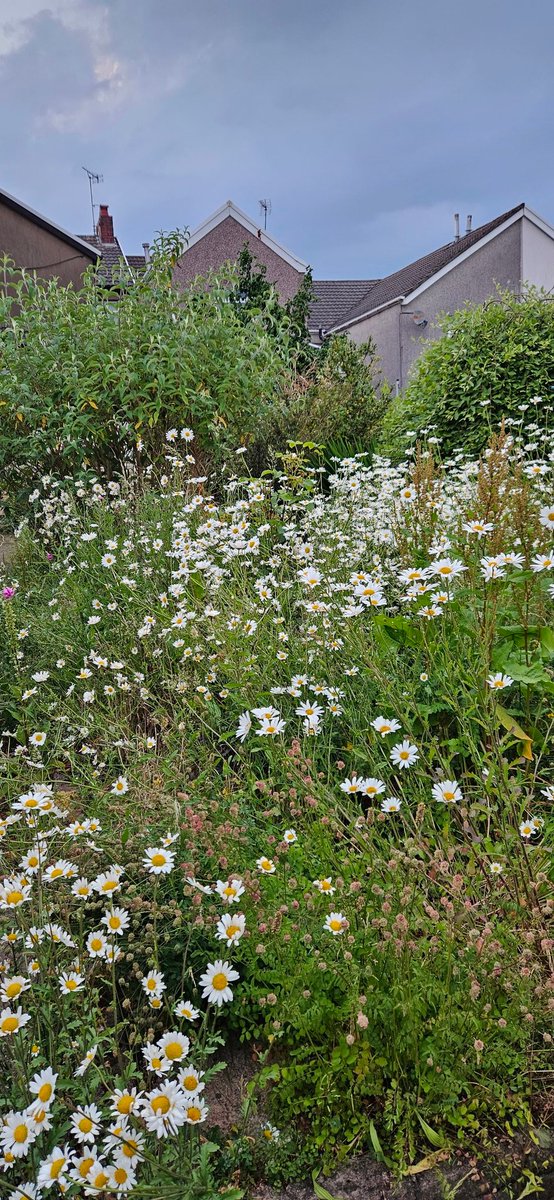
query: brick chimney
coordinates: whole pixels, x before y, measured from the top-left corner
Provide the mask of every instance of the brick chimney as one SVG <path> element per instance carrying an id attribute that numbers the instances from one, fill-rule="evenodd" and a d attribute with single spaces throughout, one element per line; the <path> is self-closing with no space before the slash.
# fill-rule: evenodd
<path id="1" fill-rule="evenodd" d="M 99 209 L 99 216 L 96 229 L 97 234 L 102 244 L 113 244 L 115 240 L 114 236 L 113 219 L 108 210 L 108 205 L 104 204 L 100 204 Z"/>

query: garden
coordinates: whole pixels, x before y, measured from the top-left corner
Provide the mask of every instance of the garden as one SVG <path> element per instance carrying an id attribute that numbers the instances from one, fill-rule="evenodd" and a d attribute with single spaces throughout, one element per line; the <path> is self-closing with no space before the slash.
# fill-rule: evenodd
<path id="1" fill-rule="evenodd" d="M 513 1197 L 540 1194 L 551 1148 L 554 988 L 551 849 L 554 788 L 554 435 L 549 427 L 547 330 L 522 396 L 488 391 L 486 354 L 466 445 L 462 411 L 455 443 L 438 342 L 420 370 L 427 424 L 401 431 L 404 397 L 388 406 L 363 355 L 338 338 L 319 360 L 306 342 L 298 312 L 283 311 L 262 281 L 215 281 L 183 300 L 171 289 L 172 244 L 159 247 L 150 279 L 115 304 L 88 282 L 86 296 L 21 280 L 4 297 L 1 391 L 4 525 L 17 533 L 15 552 L 0 570 L 0 756 L 2 881 L 0 885 L 0 1196 L 23 1200 L 52 1196 L 142 1196 L 157 1200 L 234 1200 L 309 1180 L 313 1196 L 335 1200 L 329 1175 L 363 1153 L 388 1170 L 392 1186 L 423 1171 L 441 1173 L 456 1153 L 481 1162 L 505 1147 L 496 1184 Z M 477 342 L 472 311 L 451 372 L 458 378 Z M 534 336 L 544 313 L 533 296 L 521 309 Z M 498 301 L 506 315 L 506 359 L 512 371 L 514 313 Z M 432 410 L 429 381 L 435 369 L 442 403 Z"/>

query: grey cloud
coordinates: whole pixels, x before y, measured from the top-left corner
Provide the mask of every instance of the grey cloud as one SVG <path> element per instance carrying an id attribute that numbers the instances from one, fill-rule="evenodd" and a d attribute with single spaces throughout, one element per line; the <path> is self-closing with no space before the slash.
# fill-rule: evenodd
<path id="1" fill-rule="evenodd" d="M 76 231 L 88 228 L 89 218 L 82 162 L 105 174 L 98 200 L 109 201 L 122 242 L 132 252 L 158 228 L 196 224 L 229 197 L 255 216 L 260 196 L 272 197 L 271 230 L 283 243 L 313 264 L 317 277 L 381 274 L 451 238 L 453 209 L 473 212 L 475 221 L 485 220 L 523 199 L 554 221 L 551 162 L 553 94 L 551 55 L 554 13 L 548 0 L 529 0 L 524 13 L 516 0 L 467 1 L 462 7 L 431 0 L 421 6 L 405 0 L 387 4 L 365 0 L 193 0 L 50 0 L 50 16 L 36 0 L 21 0 L 30 16 L 24 39 L 0 62 L 0 148 L 5 165 L 4 186 Z M 0 52 L 3 45 L 1 30 L 6 0 L 0 0 Z"/>

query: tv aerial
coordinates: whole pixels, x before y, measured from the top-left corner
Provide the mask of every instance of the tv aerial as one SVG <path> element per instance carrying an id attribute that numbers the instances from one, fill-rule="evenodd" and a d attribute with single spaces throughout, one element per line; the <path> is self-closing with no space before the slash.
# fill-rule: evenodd
<path id="1" fill-rule="evenodd" d="M 268 229 L 267 228 L 267 219 L 269 214 L 270 216 L 272 209 L 272 204 L 270 199 L 266 198 L 259 201 L 260 208 L 260 212 L 263 213 L 264 223 L 264 230 Z"/>
<path id="2" fill-rule="evenodd" d="M 82 167 L 88 178 L 89 183 L 90 199 L 92 218 L 92 230 L 93 236 L 96 232 L 95 209 L 93 191 L 93 185 L 103 183 L 103 175 L 96 173 L 85 167 Z"/>

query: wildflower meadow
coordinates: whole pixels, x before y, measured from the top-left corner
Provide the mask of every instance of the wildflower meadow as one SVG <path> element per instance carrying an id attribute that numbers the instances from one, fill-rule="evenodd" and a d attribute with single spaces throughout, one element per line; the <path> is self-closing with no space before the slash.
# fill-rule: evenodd
<path id="1" fill-rule="evenodd" d="M 1 750 L 0 1019 L 0 1194 L 11 1200 L 125 1194 L 162 1200 L 241 1200 L 262 1178 L 276 1185 L 322 1172 L 365 1150 L 398 1176 L 445 1160 L 457 1147 L 484 1154 L 497 1139 L 540 1141 L 552 1112 L 554 982 L 551 871 L 554 709 L 554 439 L 542 428 L 514 420 L 498 429 L 479 458 L 420 441 L 398 466 L 377 455 L 336 456 L 324 470 L 311 452 L 299 449 L 257 478 L 249 474 L 241 445 L 214 482 L 196 453 L 194 429 L 168 428 L 163 451 L 146 466 L 36 478 L 11 562 L 3 567 L 0 625 Z M 225 1113 L 213 1118 L 211 1098 L 236 1046 L 243 1047 L 252 1071 Z"/>

